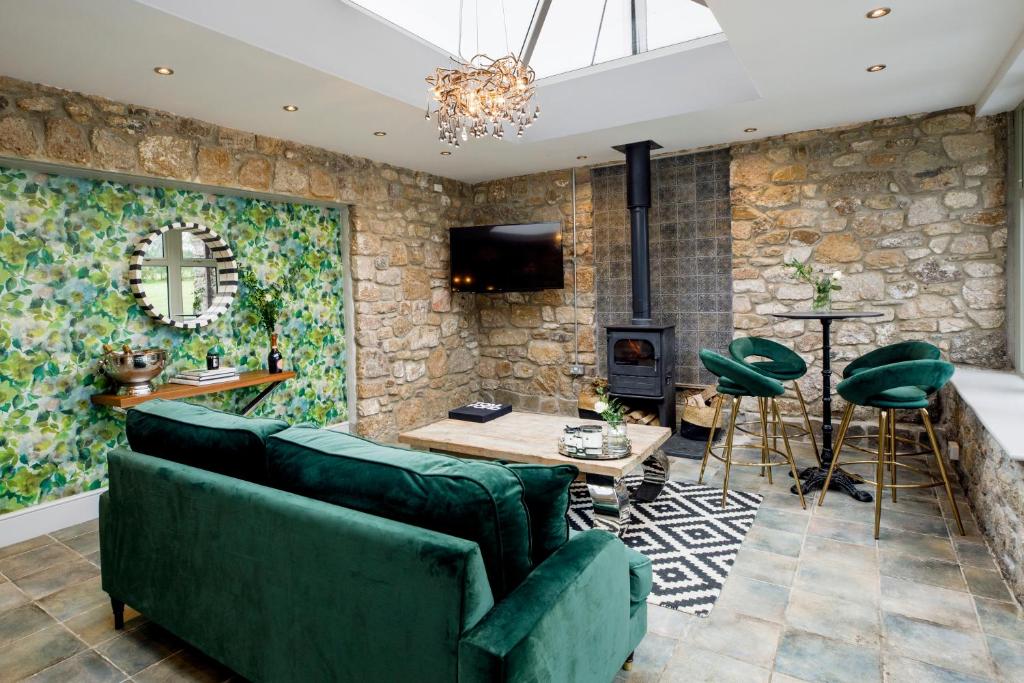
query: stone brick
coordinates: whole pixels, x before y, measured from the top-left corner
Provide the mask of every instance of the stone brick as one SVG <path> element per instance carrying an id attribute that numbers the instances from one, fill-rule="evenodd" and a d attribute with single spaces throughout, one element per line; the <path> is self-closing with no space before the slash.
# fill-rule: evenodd
<path id="1" fill-rule="evenodd" d="M 963 255 L 979 254 L 986 253 L 989 248 L 988 241 L 984 235 L 971 234 L 958 236 L 953 240 L 950 246 L 950 252 L 954 254 Z"/>
<path id="2" fill-rule="evenodd" d="M 260 190 L 266 190 L 270 188 L 272 176 L 272 168 L 269 160 L 262 158 L 249 158 L 242 162 L 238 172 L 238 182 L 243 187 Z"/>
<path id="3" fill-rule="evenodd" d="M 91 151 L 83 129 L 70 119 L 62 118 L 51 118 L 46 120 L 46 151 L 48 155 L 56 159 L 77 164 L 87 164 L 91 159 Z"/>
<path id="4" fill-rule="evenodd" d="M 942 220 L 947 217 L 947 212 L 939 198 L 932 196 L 926 196 L 913 201 L 910 206 L 907 217 L 907 225 L 914 226 L 937 222 Z"/>
<path id="5" fill-rule="evenodd" d="M 134 144 L 124 139 L 113 131 L 103 128 L 94 128 L 90 136 L 92 145 L 98 162 L 102 167 L 114 170 L 128 171 L 135 170 L 137 166 L 136 148 Z"/>
<path id="6" fill-rule="evenodd" d="M 42 96 L 33 97 L 21 98 L 17 101 L 17 106 L 24 111 L 35 112 L 50 112 L 56 107 L 53 98 Z"/>
<path id="7" fill-rule="evenodd" d="M 431 290 L 429 273 L 425 269 L 414 267 L 407 267 L 402 274 L 402 290 L 403 296 L 406 300 L 421 299 L 430 299 L 431 295 Z"/>
<path id="8" fill-rule="evenodd" d="M 960 209 L 974 207 L 978 202 L 978 195 L 974 192 L 967 190 L 954 190 L 946 193 L 943 198 L 943 203 L 948 207 L 952 209 Z"/>
<path id="9" fill-rule="evenodd" d="M 335 197 L 336 191 L 334 180 L 331 174 L 323 169 L 315 166 L 310 169 L 310 192 L 314 197 L 331 199 Z"/>
<path id="10" fill-rule="evenodd" d="M 921 121 L 920 125 L 922 132 L 928 135 L 943 135 L 949 133 L 968 130 L 972 127 L 972 118 L 969 113 L 961 111 L 952 112 L 933 115 Z"/>
<path id="11" fill-rule="evenodd" d="M 534 362 L 540 365 L 553 365 L 565 362 L 565 353 L 561 344 L 555 342 L 539 340 L 529 342 L 527 350 L 527 357 Z"/>
<path id="12" fill-rule="evenodd" d="M 188 140 L 168 135 L 153 135 L 145 138 L 138 144 L 139 156 L 144 171 L 160 176 L 182 179 L 191 179 L 193 175 L 193 162 L 194 148 L 192 142 Z"/>
<path id="13" fill-rule="evenodd" d="M 307 174 L 301 166 L 295 163 L 284 160 L 278 160 L 275 165 L 273 186 L 274 190 L 290 194 L 300 195 L 304 195 L 307 191 L 309 187 L 309 179 Z"/>
<path id="14" fill-rule="evenodd" d="M 853 235 L 839 233 L 827 234 L 815 249 L 814 254 L 818 260 L 829 262 L 851 262 L 859 260 L 863 252 Z"/>
<path id="15" fill-rule="evenodd" d="M 943 147 L 949 157 L 955 160 L 960 161 L 982 157 L 992 156 L 995 152 L 995 144 L 993 136 L 989 133 L 971 133 L 967 134 L 946 136 L 942 140 Z"/>
<path id="16" fill-rule="evenodd" d="M 232 166 L 233 162 L 231 153 L 224 147 L 201 147 L 197 154 L 198 178 L 200 182 L 212 184 L 226 184 L 233 181 Z"/>
<path id="17" fill-rule="evenodd" d="M 10 116 L 0 119 L 0 150 L 23 156 L 33 155 L 37 151 L 38 143 L 35 134 L 29 121 L 25 119 Z"/>

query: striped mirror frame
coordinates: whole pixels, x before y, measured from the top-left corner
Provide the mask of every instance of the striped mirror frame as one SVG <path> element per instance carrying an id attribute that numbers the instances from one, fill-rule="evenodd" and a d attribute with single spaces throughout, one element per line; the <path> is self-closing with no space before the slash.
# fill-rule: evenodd
<path id="1" fill-rule="evenodd" d="M 198 329 L 213 322 L 227 311 L 235 297 L 238 289 L 238 267 L 230 247 L 216 232 L 201 224 L 176 221 L 151 232 L 137 242 L 129 263 L 129 286 L 140 308 L 157 321 L 174 327 L 186 329 Z M 216 262 L 218 291 L 211 304 L 195 320 L 181 321 L 164 315 L 155 309 L 143 288 L 142 273 L 146 250 L 154 241 L 173 230 L 191 233 L 204 242 Z"/>

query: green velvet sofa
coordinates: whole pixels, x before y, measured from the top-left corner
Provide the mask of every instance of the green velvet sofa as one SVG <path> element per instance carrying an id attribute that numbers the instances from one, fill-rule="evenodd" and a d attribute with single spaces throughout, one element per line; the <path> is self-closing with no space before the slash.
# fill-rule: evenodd
<path id="1" fill-rule="evenodd" d="M 520 468 L 389 447 L 344 434 L 268 420 L 244 418 L 176 402 L 152 401 L 127 414 L 129 448 L 109 453 L 109 490 L 100 497 L 101 583 L 111 599 L 118 627 L 126 604 L 245 677 L 255 681 L 517 681 L 610 682 L 646 633 L 646 597 L 651 587 L 650 562 L 607 532 L 593 530 L 569 536 L 564 517 L 574 468 Z"/>

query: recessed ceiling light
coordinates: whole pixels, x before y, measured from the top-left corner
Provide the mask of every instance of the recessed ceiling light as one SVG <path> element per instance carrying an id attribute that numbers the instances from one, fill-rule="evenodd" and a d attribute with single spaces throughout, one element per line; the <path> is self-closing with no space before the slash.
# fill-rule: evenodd
<path id="1" fill-rule="evenodd" d="M 298 106 L 291 104 L 289 104 L 282 107 L 284 111 L 289 112 L 295 112 L 299 110 Z"/>
<path id="2" fill-rule="evenodd" d="M 156 74 L 164 76 L 169 76 L 174 74 L 174 70 L 172 68 L 165 66 L 158 66 L 153 69 Z"/>
<path id="3" fill-rule="evenodd" d="M 451 156 L 453 152 L 446 150 L 442 151 L 440 153 L 441 156 Z"/>
<path id="4" fill-rule="evenodd" d="M 887 68 L 887 65 L 883 64 L 877 64 L 867 67 L 866 71 L 873 73 L 879 72 Z"/>
<path id="5" fill-rule="evenodd" d="M 746 133 L 750 133 L 757 132 L 759 128 L 753 127 L 749 127 L 744 129 L 745 134 Z"/>
<path id="6" fill-rule="evenodd" d="M 383 137 L 387 135 L 387 131 L 376 131 L 372 134 L 377 137 Z"/>
<path id="7" fill-rule="evenodd" d="M 884 17 L 891 13 L 891 8 L 887 7 L 880 7 L 867 12 L 866 17 L 869 19 L 875 19 Z"/>
<path id="8" fill-rule="evenodd" d="M 589 157 L 586 155 L 579 155 L 575 158 L 578 160 L 585 160 Z"/>

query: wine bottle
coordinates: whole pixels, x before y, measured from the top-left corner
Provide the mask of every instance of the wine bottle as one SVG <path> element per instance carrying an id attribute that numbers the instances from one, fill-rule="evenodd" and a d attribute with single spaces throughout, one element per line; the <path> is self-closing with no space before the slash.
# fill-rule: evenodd
<path id="1" fill-rule="evenodd" d="M 282 355 L 277 347 L 277 334 L 271 334 L 271 349 L 268 355 L 268 369 L 269 373 L 274 374 L 282 372 Z"/>

